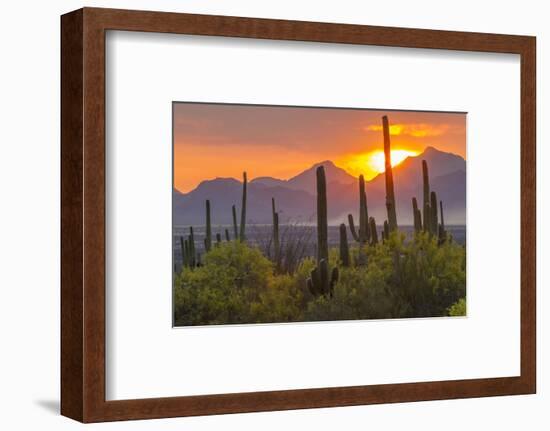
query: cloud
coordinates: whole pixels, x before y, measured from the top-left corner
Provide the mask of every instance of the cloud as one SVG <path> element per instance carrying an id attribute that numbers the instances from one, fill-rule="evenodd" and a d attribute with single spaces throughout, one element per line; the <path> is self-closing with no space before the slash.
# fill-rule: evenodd
<path id="1" fill-rule="evenodd" d="M 394 124 L 390 125 L 390 135 L 397 136 L 401 135 L 419 138 L 440 136 L 446 133 L 450 127 L 446 124 L 439 124 L 435 125 L 423 123 L 419 123 L 415 124 Z M 370 131 L 377 132 L 382 131 L 382 125 L 370 125 L 364 128 L 365 131 Z"/>

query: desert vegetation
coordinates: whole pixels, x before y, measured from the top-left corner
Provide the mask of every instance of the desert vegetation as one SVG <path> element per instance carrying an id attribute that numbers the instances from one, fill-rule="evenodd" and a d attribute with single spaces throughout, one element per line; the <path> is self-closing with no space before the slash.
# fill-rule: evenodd
<path id="1" fill-rule="evenodd" d="M 456 242 L 446 228 L 444 218 L 444 204 L 430 187 L 429 166 L 425 160 L 422 164 L 423 194 L 421 207 L 416 197 L 411 197 L 411 207 L 414 223 L 413 235 L 407 235 L 398 225 L 391 159 L 391 147 L 388 118 L 384 116 L 382 121 L 385 161 L 385 177 L 387 218 L 379 223 L 369 214 L 364 177 L 358 178 L 358 225 L 351 214 L 339 226 L 339 245 L 331 248 L 328 241 L 327 197 L 325 172 L 322 165 L 316 169 L 316 239 L 297 226 L 279 224 L 279 209 L 273 197 L 271 201 L 271 235 L 265 242 L 253 243 L 247 240 L 247 230 L 255 227 L 246 225 L 247 193 L 247 173 L 243 172 L 242 193 L 239 224 L 236 205 L 231 206 L 232 226 L 214 234 L 211 219 L 211 201 L 205 200 L 205 229 L 203 253 L 197 251 L 193 227 L 189 227 L 188 235 L 180 237 L 181 265 L 174 268 L 174 322 L 176 326 L 189 325 L 228 324 L 450 316 L 461 316 L 466 314 L 466 247 Z M 309 247 L 315 247 L 314 258 L 308 253 Z"/>

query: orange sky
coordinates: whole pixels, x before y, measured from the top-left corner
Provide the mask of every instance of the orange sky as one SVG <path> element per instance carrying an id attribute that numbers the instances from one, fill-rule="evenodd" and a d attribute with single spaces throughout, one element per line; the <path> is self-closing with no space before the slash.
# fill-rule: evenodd
<path id="1" fill-rule="evenodd" d="M 389 117 L 392 150 L 403 150 L 401 156 L 406 158 L 407 152 L 420 153 L 428 146 L 433 146 L 440 150 L 455 153 L 466 159 L 466 115 L 461 113 L 445 113 L 356 109 L 304 108 L 222 104 L 174 103 L 174 184 L 177 189 L 185 193 L 195 188 L 201 181 L 218 177 L 233 177 L 241 180 L 243 170 L 247 171 L 249 180 L 261 176 L 270 176 L 282 179 L 288 179 L 320 161 L 330 160 L 353 175 L 364 174 L 368 180 L 379 172 L 379 156 L 373 153 L 383 149 L 382 123 L 381 118 L 384 114 Z"/>

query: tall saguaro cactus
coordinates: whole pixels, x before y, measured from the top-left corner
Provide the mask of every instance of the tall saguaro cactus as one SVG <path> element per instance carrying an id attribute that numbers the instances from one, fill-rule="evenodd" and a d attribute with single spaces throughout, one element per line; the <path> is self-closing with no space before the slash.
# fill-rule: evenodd
<path id="1" fill-rule="evenodd" d="M 247 175 L 246 170 L 243 174 L 243 182 L 242 201 L 241 212 L 240 231 L 239 238 L 242 243 L 246 240 L 245 232 L 246 226 L 246 213 L 247 191 Z"/>
<path id="2" fill-rule="evenodd" d="M 187 267 L 187 257 L 185 254 L 185 248 L 186 250 L 185 243 L 185 238 L 182 236 L 180 236 L 181 257 L 181 265 L 183 269 L 186 265 Z"/>
<path id="3" fill-rule="evenodd" d="M 351 234 L 355 241 L 359 242 L 360 246 L 366 244 L 370 238 L 370 230 L 368 224 L 368 213 L 367 198 L 365 190 L 365 183 L 363 175 L 359 175 L 359 231 L 356 230 L 354 222 L 353 215 L 351 214 L 348 215 L 348 220 Z"/>
<path id="4" fill-rule="evenodd" d="M 439 244 L 443 244 L 447 239 L 447 232 L 445 229 L 444 217 L 443 210 L 443 206 L 442 201 L 439 202 L 440 206 L 440 219 L 441 221 L 438 228 L 438 242 Z"/>
<path id="5" fill-rule="evenodd" d="M 239 233 L 237 221 L 236 209 L 235 205 L 232 205 L 232 214 L 233 224 L 234 234 L 234 238 L 236 241 L 239 237 Z"/>
<path id="6" fill-rule="evenodd" d="M 444 232 L 445 230 L 444 216 L 443 209 L 443 205 L 441 199 L 440 202 L 440 218 L 441 222 L 440 225 L 443 230 Z"/>
<path id="7" fill-rule="evenodd" d="M 326 295 L 332 296 L 333 288 L 339 277 L 338 268 L 334 267 L 331 272 L 329 271 L 328 258 L 328 232 L 327 209 L 326 182 L 325 172 L 323 166 L 319 166 L 316 171 L 317 189 L 317 265 L 311 272 L 311 277 L 307 279 L 307 287 L 313 296 Z"/>
<path id="8" fill-rule="evenodd" d="M 369 220 L 370 234 L 370 245 L 374 245 L 378 244 L 378 236 L 376 228 L 376 222 L 374 218 L 370 216 Z"/>
<path id="9" fill-rule="evenodd" d="M 413 212 L 414 228 L 415 232 L 419 233 L 422 229 L 422 222 L 420 210 L 419 211 L 416 197 L 413 197 L 412 200 Z"/>
<path id="10" fill-rule="evenodd" d="M 437 197 L 435 191 L 431 191 L 430 198 L 431 198 L 430 203 L 430 207 L 431 213 L 430 217 L 431 225 L 431 233 L 434 235 L 438 235 L 439 226 L 438 219 L 438 212 Z"/>
<path id="11" fill-rule="evenodd" d="M 280 250 L 279 226 L 279 215 L 276 211 L 275 200 L 276 199 L 272 198 L 272 213 L 273 229 L 272 236 L 273 234 L 274 254 L 274 258 L 277 265 L 279 264 Z"/>
<path id="12" fill-rule="evenodd" d="M 428 166 L 426 160 L 422 160 L 422 165 L 423 187 L 423 228 L 425 232 L 430 232 L 431 222 L 430 196 L 430 192 L 429 179 Z"/>
<path id="13" fill-rule="evenodd" d="M 204 242 L 206 251 L 210 251 L 212 244 L 212 239 L 211 218 L 211 214 L 210 201 L 206 199 L 206 231 L 205 238 Z"/>
<path id="14" fill-rule="evenodd" d="M 382 117 L 383 127 L 384 144 L 385 166 L 385 174 L 386 196 L 386 204 L 388 215 L 389 231 L 393 231 L 397 230 L 397 224 L 396 207 L 393 177 L 393 172 L 391 162 L 391 148 L 389 124 L 387 115 Z"/>
<path id="15" fill-rule="evenodd" d="M 339 229 L 340 238 L 339 247 L 340 261 L 342 262 L 342 266 L 347 267 L 350 265 L 349 245 L 348 245 L 346 224 L 341 223 Z"/>
<path id="16" fill-rule="evenodd" d="M 389 224 L 387 220 L 385 220 L 383 226 L 383 234 L 382 236 L 384 241 L 385 241 L 389 240 L 390 234 Z"/>
<path id="17" fill-rule="evenodd" d="M 196 256 L 196 252 L 195 248 L 194 239 L 193 227 L 190 227 L 190 234 L 186 240 L 183 235 L 179 237 L 182 256 L 182 268 L 195 268 L 197 263 Z"/>
<path id="18" fill-rule="evenodd" d="M 189 250 L 189 263 L 190 267 L 194 268 L 196 265 L 196 252 L 195 248 L 194 235 L 193 228 L 194 227 L 190 226 L 190 233 L 188 238 Z"/>
<path id="19" fill-rule="evenodd" d="M 325 172 L 323 166 L 319 166 L 316 171 L 317 187 L 317 259 L 318 263 L 323 259 L 328 260 L 328 232 L 327 209 L 326 182 Z"/>

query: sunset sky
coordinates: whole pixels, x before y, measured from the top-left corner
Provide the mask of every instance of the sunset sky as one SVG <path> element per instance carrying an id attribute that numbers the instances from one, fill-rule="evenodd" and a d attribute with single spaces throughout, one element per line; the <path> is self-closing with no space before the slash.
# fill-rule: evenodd
<path id="1" fill-rule="evenodd" d="M 194 189 L 201 181 L 218 177 L 232 177 L 241 180 L 243 170 L 247 171 L 249 180 L 262 176 L 288 179 L 318 162 L 330 160 L 354 176 L 364 174 L 367 180 L 383 171 L 383 152 L 382 115 L 389 117 L 392 148 L 392 163 L 396 164 L 400 159 L 421 153 L 428 145 L 440 150 L 457 154 L 466 159 L 466 114 L 446 113 L 320 108 L 310 108 L 217 104 L 177 103 L 174 107 L 174 181 L 176 189 L 185 193 Z"/>

